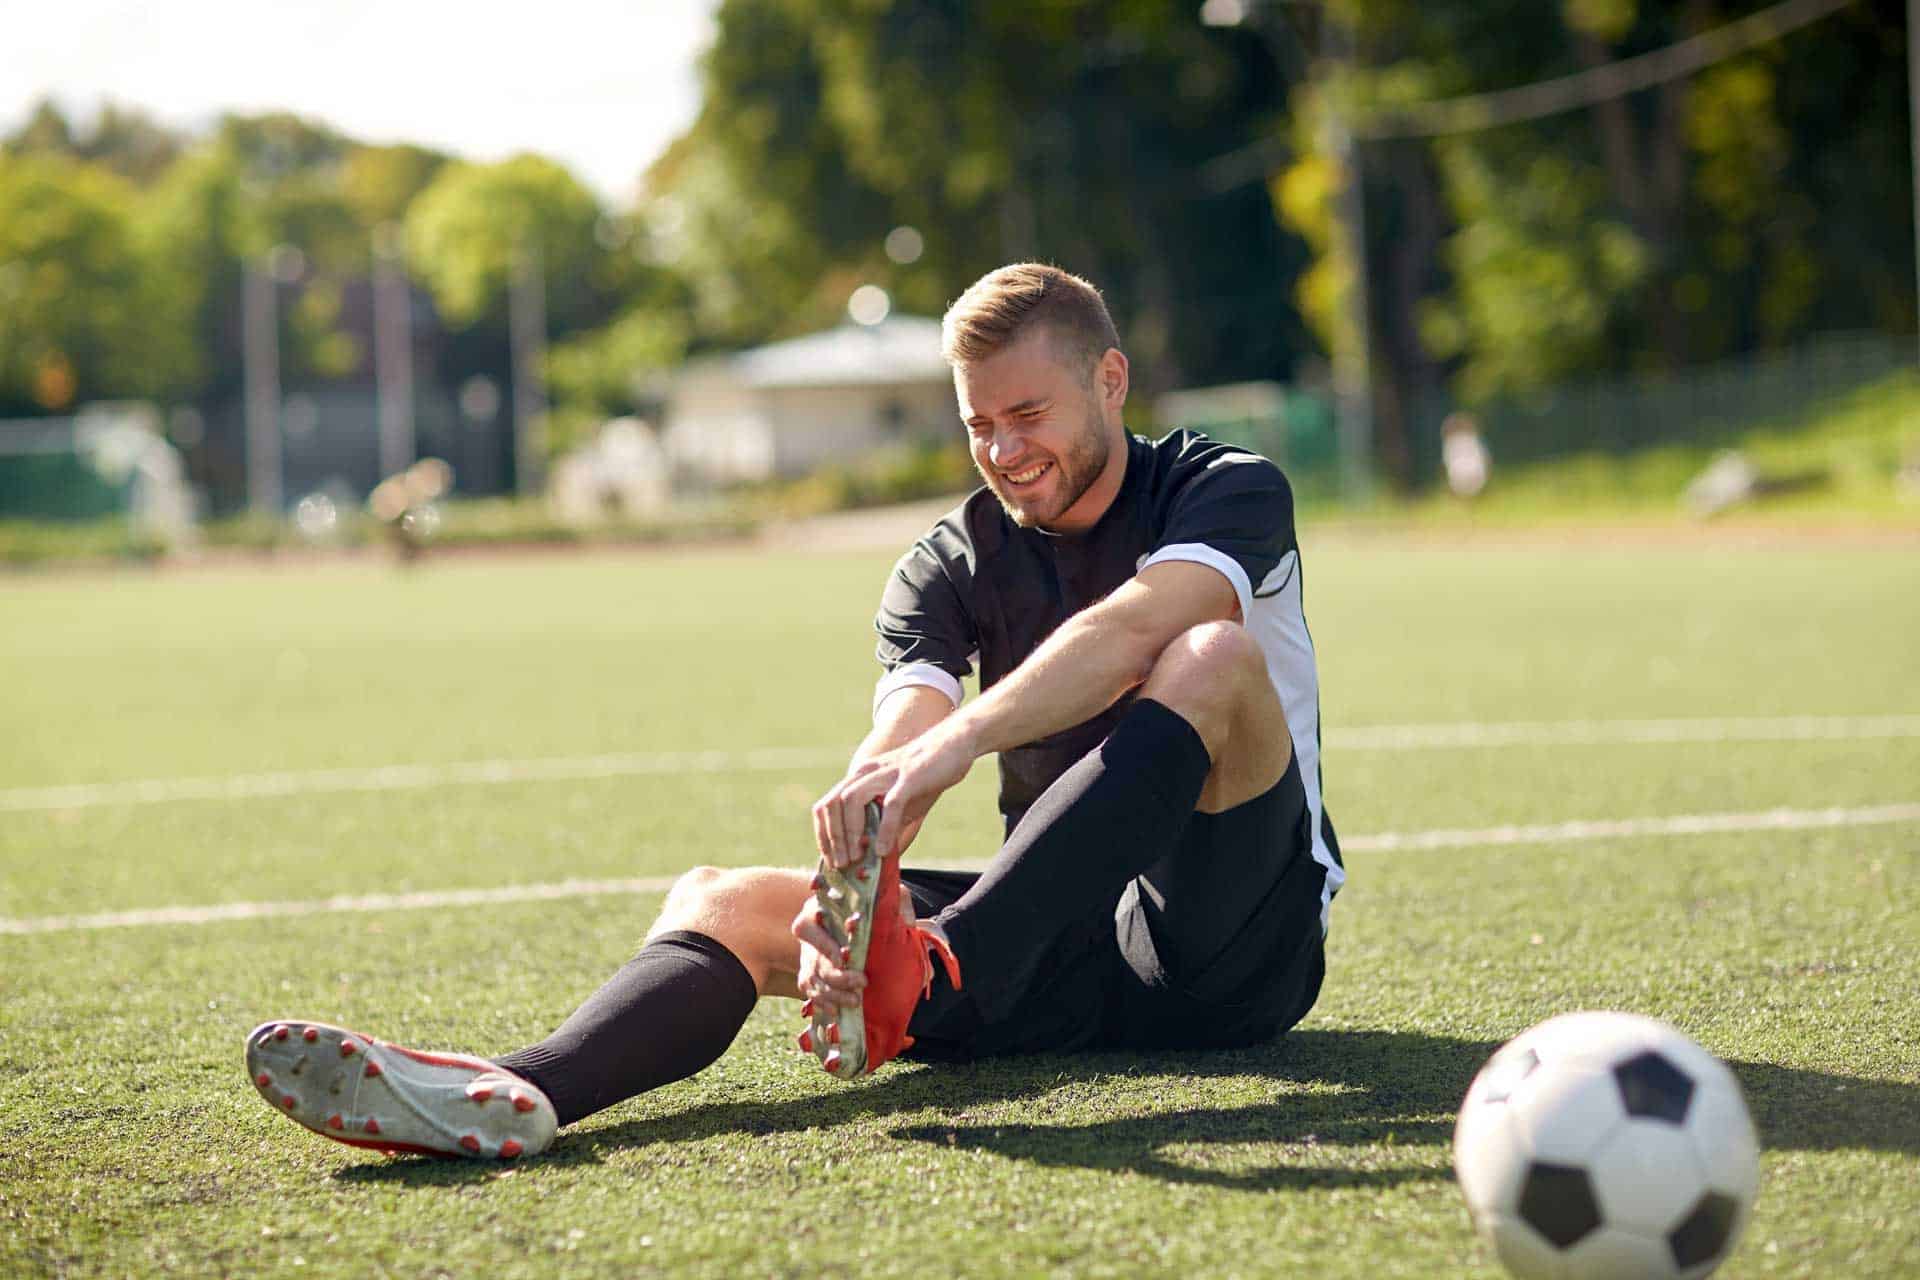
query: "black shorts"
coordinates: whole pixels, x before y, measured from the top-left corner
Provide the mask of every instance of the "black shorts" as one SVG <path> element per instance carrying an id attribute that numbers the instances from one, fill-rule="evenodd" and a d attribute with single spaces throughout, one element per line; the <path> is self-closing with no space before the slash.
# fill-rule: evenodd
<path id="1" fill-rule="evenodd" d="M 1100 1048 L 1240 1047 L 1270 1040 L 1295 1024 L 1313 1006 L 1325 972 L 1320 903 L 1326 870 L 1312 856 L 1310 814 L 1296 759 L 1268 792 L 1220 814 L 1194 814 L 1173 851 L 1127 885 L 1111 908 L 1071 924 L 1052 943 L 1033 983 L 1005 1018 L 984 1024 L 971 1003 L 952 989 L 937 964 L 933 990 L 908 1025 L 916 1043 L 906 1056 L 935 1060 L 959 1060 L 998 1054 Z M 921 917 L 933 916 L 968 892 L 978 873 L 902 868 L 902 881 Z"/>

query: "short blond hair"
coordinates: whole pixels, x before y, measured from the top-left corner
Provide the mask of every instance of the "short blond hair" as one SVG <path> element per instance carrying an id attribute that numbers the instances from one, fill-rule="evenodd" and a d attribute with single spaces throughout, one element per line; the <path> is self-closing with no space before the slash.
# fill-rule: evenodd
<path id="1" fill-rule="evenodd" d="M 942 321 L 942 354 L 950 365 L 972 364 L 1001 351 L 1029 332 L 1043 327 L 1055 341 L 1057 354 L 1090 378 L 1095 363 L 1108 349 L 1120 346 L 1116 328 L 1099 289 L 1084 279 L 1050 264 L 1022 263 L 999 268 L 974 283 L 949 307 Z"/>

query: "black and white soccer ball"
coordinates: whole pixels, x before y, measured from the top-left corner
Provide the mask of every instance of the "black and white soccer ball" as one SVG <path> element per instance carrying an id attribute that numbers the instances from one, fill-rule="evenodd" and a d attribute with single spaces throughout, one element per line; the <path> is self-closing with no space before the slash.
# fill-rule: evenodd
<path id="1" fill-rule="evenodd" d="M 1617 1012 L 1580 1012 L 1552 1018 L 1515 1038 L 1495 1053 L 1472 1083 L 1459 1114 L 1453 1148 L 1456 1173 L 1476 1225 L 1510 1271 L 1526 1280 L 1616 1280 L 1707 1276 L 1729 1255 L 1748 1221 L 1758 1186 L 1758 1143 L 1738 1081 L 1726 1066 L 1675 1028 L 1650 1018 Z"/>

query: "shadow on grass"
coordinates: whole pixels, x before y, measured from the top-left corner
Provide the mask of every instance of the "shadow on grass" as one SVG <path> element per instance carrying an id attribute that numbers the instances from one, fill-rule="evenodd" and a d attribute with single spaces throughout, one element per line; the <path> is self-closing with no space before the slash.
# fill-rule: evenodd
<path id="1" fill-rule="evenodd" d="M 537 1163 L 561 1167 L 598 1163 L 609 1150 L 697 1141 L 728 1134 L 764 1136 L 818 1130 L 898 1115 L 915 1120 L 887 1131 L 894 1139 L 983 1152 L 1043 1165 L 1140 1174 L 1173 1182 L 1257 1191 L 1399 1184 L 1448 1178 L 1427 1151 L 1417 1165 L 1378 1166 L 1379 1147 L 1444 1147 L 1451 1142 L 1454 1114 L 1473 1076 L 1497 1046 L 1492 1042 L 1402 1032 L 1303 1030 L 1266 1046 L 1227 1052 L 1111 1052 L 1015 1057 L 887 1074 L 866 1083 L 779 1102 L 716 1103 L 566 1136 Z M 1920 1085 L 1734 1061 L 1765 1148 L 1820 1151 L 1859 1149 L 1920 1154 Z M 1124 1077 L 1266 1077 L 1282 1090 L 1270 1100 L 1242 1106 L 1192 1107 L 1176 1083 L 1152 1113 L 1089 1123 L 978 1122 L 965 1115 L 971 1107 L 1035 1099 L 1071 1083 L 1096 1083 Z M 348 1166 L 334 1176 L 344 1181 L 433 1185 L 470 1183 L 499 1175 L 499 1166 L 417 1160 Z M 1247 1168 L 1234 1150 L 1252 1142 L 1298 1147 L 1299 1163 Z M 951 1117 L 928 1121 L 926 1111 Z"/>

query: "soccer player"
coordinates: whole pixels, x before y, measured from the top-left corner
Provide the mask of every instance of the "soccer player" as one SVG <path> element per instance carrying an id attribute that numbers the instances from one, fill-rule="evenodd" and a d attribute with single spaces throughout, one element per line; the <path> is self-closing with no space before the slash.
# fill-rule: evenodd
<path id="1" fill-rule="evenodd" d="M 1089 283 L 1054 267 L 1020 263 L 982 277 L 948 309 L 942 335 L 974 461 L 986 484 L 906 551 L 885 586 L 876 622 L 883 675 L 874 694 L 873 724 L 842 778 L 812 808 L 818 870 L 694 868 L 675 883 L 641 950 L 543 1042 L 491 1060 L 416 1051 L 316 1022 L 269 1022 L 248 1036 L 248 1072 L 270 1105 L 327 1137 L 383 1149 L 508 1159 L 544 1148 L 558 1127 L 700 1070 L 725 1051 L 762 995 L 805 999 L 803 1041 L 836 1076 L 861 1075 L 899 1053 L 931 1060 L 1089 1047 L 1239 1047 L 1277 1037 L 1309 1010 L 1322 985 L 1328 906 L 1345 877 L 1321 798 L 1317 679 L 1288 483 L 1269 460 L 1188 432 L 1151 442 L 1123 428 L 1130 369 L 1103 299 Z M 1005 842 L 981 873 L 900 869 L 899 860 L 939 799 L 985 754 L 998 753 Z M 961 678 L 978 669 L 981 696 L 964 703 Z"/>

